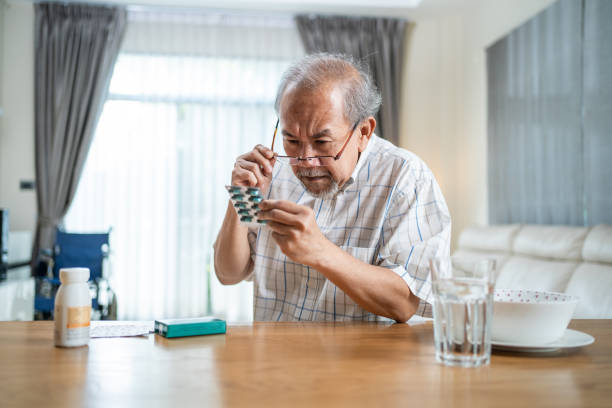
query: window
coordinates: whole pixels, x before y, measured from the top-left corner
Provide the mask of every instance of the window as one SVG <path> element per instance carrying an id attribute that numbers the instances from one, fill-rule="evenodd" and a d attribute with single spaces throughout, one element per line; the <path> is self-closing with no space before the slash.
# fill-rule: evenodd
<path id="1" fill-rule="evenodd" d="M 228 17 L 216 25 L 205 19 L 187 20 L 189 24 L 178 24 L 176 15 L 172 15 L 174 41 L 180 45 L 177 53 L 167 48 L 160 53 L 155 38 L 142 34 L 152 32 L 141 28 L 144 20 L 166 34 L 163 16 L 153 12 L 149 21 L 141 15 L 132 15 L 124 46 L 116 64 L 109 92 L 74 201 L 65 219 L 65 229 L 72 231 L 106 230 L 111 227 L 111 286 L 118 295 L 119 319 L 145 319 L 199 316 L 212 313 L 234 320 L 251 319 L 252 299 L 250 283 L 246 282 L 234 287 L 221 287 L 214 275 L 212 246 L 226 210 L 228 200 L 224 187 L 228 183 L 235 158 L 259 143 L 267 143 L 274 128 L 276 117 L 273 106 L 276 88 L 282 73 L 301 50 L 293 25 L 286 22 L 280 27 L 290 34 L 265 45 L 292 52 L 283 56 L 281 51 L 273 56 L 268 50 L 258 57 L 252 48 L 243 56 L 230 44 L 215 56 L 197 49 L 202 43 L 197 27 L 209 38 L 211 29 L 241 31 L 245 38 L 265 34 L 267 42 L 270 30 L 257 18 L 251 27 L 243 16 L 238 24 L 228 24 Z M 186 43 L 190 40 L 194 45 L 190 53 Z M 292 40 L 294 47 L 281 44 Z"/>

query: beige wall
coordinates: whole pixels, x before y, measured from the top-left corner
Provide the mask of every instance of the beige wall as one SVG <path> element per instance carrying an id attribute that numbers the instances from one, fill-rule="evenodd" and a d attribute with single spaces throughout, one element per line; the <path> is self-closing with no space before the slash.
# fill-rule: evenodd
<path id="1" fill-rule="evenodd" d="M 8 207 L 10 211 L 10 230 L 35 230 L 36 198 L 33 190 L 19 191 L 19 180 L 33 180 L 35 175 L 34 164 L 34 88 L 33 80 L 34 44 L 34 22 L 33 3 L 9 1 L 0 5 L 3 11 L 4 24 L 0 24 L 0 51 L 3 55 L 0 59 L 0 107 L 5 111 L 0 118 L 0 207 Z"/>
<path id="2" fill-rule="evenodd" d="M 448 204 L 453 221 L 453 248 L 461 230 L 470 225 L 487 223 L 488 215 L 487 203 L 486 126 L 486 85 L 485 48 L 553 2 L 555 0 L 497 0 L 478 3 L 451 15 L 417 21 L 410 32 L 404 81 L 401 131 L 401 145 L 417 154 L 426 161 L 438 179 Z"/>

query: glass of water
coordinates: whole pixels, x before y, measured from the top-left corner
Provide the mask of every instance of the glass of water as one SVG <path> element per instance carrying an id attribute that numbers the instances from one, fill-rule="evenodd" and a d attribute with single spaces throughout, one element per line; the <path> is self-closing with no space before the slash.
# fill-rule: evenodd
<path id="1" fill-rule="evenodd" d="M 430 260 L 434 300 L 433 308 L 434 322 L 434 338 L 437 361 L 452 366 L 475 367 L 490 364 L 491 346 L 490 338 L 495 276 L 495 261 L 488 259 L 474 259 L 455 257 L 441 257 Z"/>

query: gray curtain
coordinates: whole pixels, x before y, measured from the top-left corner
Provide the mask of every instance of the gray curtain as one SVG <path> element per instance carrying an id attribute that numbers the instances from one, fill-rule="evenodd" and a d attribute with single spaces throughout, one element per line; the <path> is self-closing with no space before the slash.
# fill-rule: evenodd
<path id="1" fill-rule="evenodd" d="M 612 30 L 609 23 L 612 19 L 612 2 L 605 0 L 560 0 L 487 49 L 488 93 L 488 119 L 489 217 L 490 223 L 519 223 L 589 225 L 612 222 L 612 93 Z"/>
<path id="2" fill-rule="evenodd" d="M 37 203 L 38 214 L 32 261 L 36 261 L 40 248 L 49 248 L 54 242 L 56 229 L 67 211 L 75 193 L 93 135 L 107 92 L 113 68 L 126 27 L 126 12 L 124 8 L 83 5 L 77 4 L 41 3 L 35 5 L 35 156 Z"/>
<path id="3" fill-rule="evenodd" d="M 606 0 L 587 0 L 584 4 L 584 22 L 583 53 L 584 59 L 583 98 L 584 102 L 583 113 L 584 126 L 583 130 L 584 138 L 585 204 L 586 225 L 594 225 L 600 223 L 612 224 L 612 23 L 612 1 Z"/>
<path id="4" fill-rule="evenodd" d="M 397 145 L 399 141 L 401 78 L 404 54 L 405 31 L 408 23 L 404 20 L 387 18 L 359 18 L 335 16 L 321 16 L 297 15 L 296 22 L 300 35 L 307 53 L 323 52 L 347 54 L 367 65 L 374 80 L 382 95 L 382 105 L 379 113 L 376 118 L 377 122 L 376 133 Z"/>

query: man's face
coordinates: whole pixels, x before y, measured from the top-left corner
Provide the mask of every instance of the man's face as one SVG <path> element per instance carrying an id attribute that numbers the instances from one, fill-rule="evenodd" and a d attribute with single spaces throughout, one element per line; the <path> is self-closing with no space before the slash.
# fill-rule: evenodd
<path id="1" fill-rule="evenodd" d="M 350 134 L 354 124 L 349 123 L 345 117 L 342 91 L 334 84 L 315 89 L 304 89 L 288 88 L 283 95 L 280 106 L 280 118 L 283 143 L 287 155 L 302 157 L 336 155 Z M 323 166 L 307 161 L 302 161 L 292 167 L 293 172 L 311 194 L 316 197 L 324 197 L 332 195 L 349 179 L 356 165 L 359 153 L 362 149 L 361 137 L 357 128 L 339 160 L 331 161 Z"/>

